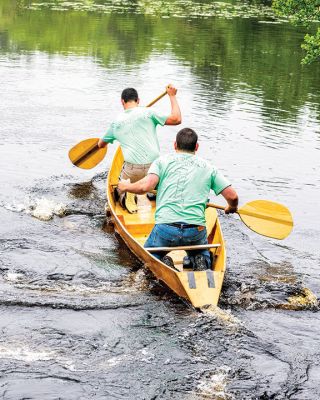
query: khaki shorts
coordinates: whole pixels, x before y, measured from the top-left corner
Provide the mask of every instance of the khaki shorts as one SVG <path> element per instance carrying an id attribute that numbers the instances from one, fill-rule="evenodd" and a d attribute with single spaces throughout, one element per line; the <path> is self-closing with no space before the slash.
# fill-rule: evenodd
<path id="1" fill-rule="evenodd" d="M 147 175 L 149 169 L 151 164 L 134 164 L 126 162 L 124 162 L 122 170 L 120 176 L 120 180 L 125 179 L 130 179 L 130 183 L 134 183 L 143 178 Z"/>
<path id="2" fill-rule="evenodd" d="M 149 168 L 151 164 L 134 164 L 126 162 L 124 162 L 122 170 L 120 176 L 119 180 L 128 179 L 130 179 L 130 183 L 134 183 L 145 177 L 147 175 Z M 126 193 L 121 193 L 120 196 L 120 204 L 123 204 L 126 196 Z"/>

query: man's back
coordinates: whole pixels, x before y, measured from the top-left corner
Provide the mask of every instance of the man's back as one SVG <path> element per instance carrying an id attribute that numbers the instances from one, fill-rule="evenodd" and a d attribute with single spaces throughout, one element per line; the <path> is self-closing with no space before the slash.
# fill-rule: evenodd
<path id="1" fill-rule="evenodd" d="M 167 116 L 159 114 L 153 110 L 142 107 L 135 107 L 126 110 L 112 123 L 103 139 L 106 142 L 112 143 L 115 140 L 119 141 L 126 161 L 135 164 L 147 164 L 153 162 L 159 155 L 159 144 L 156 132 L 156 126 L 159 124 L 164 126 Z"/>
<path id="2" fill-rule="evenodd" d="M 162 156 L 153 163 L 149 171 L 152 174 L 156 174 L 159 178 L 159 182 L 157 188 L 157 197 L 156 224 L 180 222 L 205 226 L 205 220 L 204 213 L 210 189 L 212 189 L 217 195 L 230 184 L 217 169 L 205 160 L 191 153 L 179 152 L 172 155 Z"/>
<path id="3" fill-rule="evenodd" d="M 197 248 L 208 243 L 206 230 L 205 209 L 210 189 L 214 191 L 216 195 L 221 194 L 227 200 L 228 205 L 225 209 L 226 213 L 236 212 L 238 203 L 238 196 L 228 181 L 218 170 L 203 159 L 194 156 L 198 148 L 198 136 L 192 128 L 184 128 L 177 133 L 175 146 L 176 154 L 161 157 L 153 162 L 146 177 L 134 183 L 126 182 L 120 182 L 118 186 L 121 192 L 130 191 L 137 194 L 145 193 L 157 187 L 155 225 L 145 243 L 145 247 L 161 248 L 151 254 L 171 267 L 174 266 L 173 260 L 166 254 L 170 251 L 166 248 L 177 246 L 188 246 L 187 253 L 188 257 L 183 261 L 184 265 L 192 266 L 196 270 L 205 270 L 211 266 L 211 255 L 207 248 Z"/>
<path id="4" fill-rule="evenodd" d="M 151 164 L 159 155 L 159 144 L 156 132 L 157 125 L 177 125 L 181 123 L 181 115 L 179 106 L 176 97 L 177 89 L 171 85 L 167 85 L 166 91 L 170 99 L 171 105 L 171 113 L 164 115 L 156 112 L 155 110 L 144 107 L 139 107 L 139 98 L 136 89 L 132 88 L 127 88 L 122 91 L 121 97 L 121 101 L 124 111 L 109 127 L 104 137 L 99 140 L 98 147 L 104 147 L 109 143 L 113 143 L 114 140 L 118 140 L 121 146 L 123 152 L 125 164 L 123 169 L 126 169 L 126 163 L 136 166 Z"/>

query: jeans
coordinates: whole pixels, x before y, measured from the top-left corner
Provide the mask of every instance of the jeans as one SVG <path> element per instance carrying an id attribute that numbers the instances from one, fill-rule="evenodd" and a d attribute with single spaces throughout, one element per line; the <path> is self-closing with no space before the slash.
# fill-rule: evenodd
<path id="1" fill-rule="evenodd" d="M 150 234 L 143 247 L 165 247 L 188 246 L 208 244 L 206 228 L 204 227 L 191 227 L 183 228 L 177 227 L 167 224 L 156 224 Z M 193 257 L 201 253 L 205 257 L 208 268 L 211 264 L 210 251 L 205 249 L 203 250 L 188 250 L 187 253 L 189 257 Z M 152 252 L 152 255 L 159 259 L 160 259 L 169 252 Z"/>

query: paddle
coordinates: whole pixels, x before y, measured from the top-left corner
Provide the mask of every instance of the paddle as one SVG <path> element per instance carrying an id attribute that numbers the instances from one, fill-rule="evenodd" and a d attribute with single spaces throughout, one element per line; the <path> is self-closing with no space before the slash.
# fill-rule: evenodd
<path id="1" fill-rule="evenodd" d="M 289 235 L 293 227 L 293 221 L 292 216 L 288 208 L 287 208 L 281 204 L 275 202 L 264 200 L 254 200 L 254 201 L 247 203 L 238 209 L 237 213 L 238 213 L 243 223 L 249 228 L 255 232 L 265 236 L 277 239 L 284 239 Z M 224 210 L 225 207 L 209 203 L 206 206 Z"/>
<path id="2" fill-rule="evenodd" d="M 94 138 L 90 139 L 87 139 L 80 142 L 69 150 L 69 157 L 72 163 L 76 166 L 83 169 L 90 169 L 94 167 L 103 160 L 106 154 L 107 150 L 107 146 L 103 148 L 99 148 L 98 145 L 99 138 Z M 150 107 L 158 101 L 168 93 L 165 91 L 145 107 Z"/>
<path id="3" fill-rule="evenodd" d="M 289 209 L 282 204 L 266 200 L 255 200 L 247 203 L 238 209 L 237 213 L 238 213 L 243 223 L 254 232 L 269 237 L 277 239 L 284 239 L 289 235 L 293 227 L 293 219 Z M 207 207 L 212 207 L 217 209 L 224 210 L 226 207 L 207 202 Z M 150 190 L 149 193 L 157 194 L 157 190 Z M 117 184 L 112 184 L 113 188 L 117 187 Z"/>
<path id="4" fill-rule="evenodd" d="M 76 166 L 83 169 L 90 169 L 94 167 L 103 160 L 106 154 L 107 150 L 107 146 L 103 148 L 99 148 L 98 145 L 99 138 L 90 138 L 92 139 L 87 139 L 80 142 L 72 148 L 70 149 L 69 153 L 69 157 L 72 163 Z"/>

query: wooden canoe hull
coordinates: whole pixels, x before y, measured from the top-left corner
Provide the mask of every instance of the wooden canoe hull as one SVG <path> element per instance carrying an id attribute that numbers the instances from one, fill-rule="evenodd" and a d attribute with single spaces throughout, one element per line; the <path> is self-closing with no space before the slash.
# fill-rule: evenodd
<path id="1" fill-rule="evenodd" d="M 130 214 L 115 202 L 113 194 L 114 187 L 118 182 L 119 177 L 123 163 L 123 156 L 120 146 L 116 151 L 109 172 L 107 182 L 107 199 L 112 221 L 116 230 L 122 238 L 130 250 L 151 270 L 155 277 L 163 282 L 179 296 L 189 300 L 194 307 L 202 307 L 206 305 L 217 305 L 220 294 L 224 276 L 226 259 L 225 248 L 224 242 L 219 221 L 217 217 L 217 211 L 212 208 L 207 208 L 206 213 L 208 239 L 209 243 L 218 244 L 221 246 L 209 250 L 213 253 L 213 261 L 212 270 L 204 271 L 199 271 L 183 270 L 182 265 L 182 259 L 185 254 L 183 251 L 177 251 L 170 253 L 175 262 L 176 267 L 180 270 L 172 268 L 161 262 L 150 253 L 144 249 L 143 244 L 152 229 L 154 222 L 155 202 L 151 202 L 144 196 L 139 196 L 138 203 L 138 214 Z"/>

